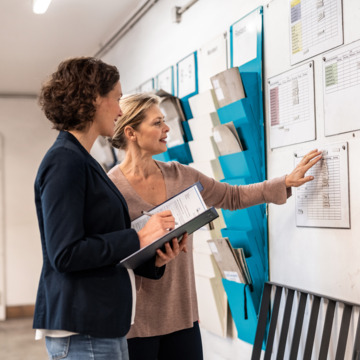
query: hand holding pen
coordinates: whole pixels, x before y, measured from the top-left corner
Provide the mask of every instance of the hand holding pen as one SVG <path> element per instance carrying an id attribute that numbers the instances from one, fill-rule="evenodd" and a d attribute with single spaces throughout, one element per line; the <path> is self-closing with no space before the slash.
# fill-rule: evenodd
<path id="1" fill-rule="evenodd" d="M 140 212 L 143 213 L 141 214 L 151 217 L 153 214 L 154 216 L 154 214 L 144 210 Z M 166 229 L 169 231 L 170 231 L 173 229 L 171 228 Z M 178 224 L 175 220 L 175 225 L 179 225 Z"/>
<path id="2" fill-rule="evenodd" d="M 142 229 L 138 233 L 140 244 L 140 248 L 147 246 L 155 240 L 161 237 L 170 231 L 174 228 L 176 224 L 175 219 L 172 214 L 170 210 L 166 210 L 154 214 L 150 213 L 142 212 L 144 215 L 149 214 L 150 219 Z M 164 265 L 175 258 L 180 252 L 187 252 L 187 243 L 188 235 L 184 234 L 180 242 L 179 243 L 178 238 L 173 238 L 170 246 L 170 242 L 165 244 L 165 252 L 158 249 L 156 259 L 156 266 L 160 267 Z"/>
<path id="3" fill-rule="evenodd" d="M 175 228 L 175 219 L 170 210 L 167 210 L 160 212 L 151 215 L 149 221 L 145 225 L 138 233 L 140 244 L 140 248 L 147 246 L 155 240 L 167 234 L 170 230 Z"/>

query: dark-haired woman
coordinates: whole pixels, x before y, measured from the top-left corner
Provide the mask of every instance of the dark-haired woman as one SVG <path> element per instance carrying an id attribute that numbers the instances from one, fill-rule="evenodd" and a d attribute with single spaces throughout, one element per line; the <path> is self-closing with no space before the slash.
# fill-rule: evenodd
<path id="1" fill-rule="evenodd" d="M 33 324 L 37 338 L 45 337 L 49 359 L 128 359 L 127 343 L 124 337 L 130 328 L 135 291 L 132 291 L 133 273 L 119 266 L 119 261 L 166 233 L 175 223 L 170 211 L 166 211 L 153 216 L 144 228 L 138 232 L 130 228 L 130 220 L 126 201 L 97 162 L 88 154 L 98 135 L 113 136 L 115 120 L 122 114 L 119 104 L 122 92 L 117 69 L 97 59 L 84 57 L 66 60 L 60 64 L 57 70 L 43 86 L 39 102 L 46 116 L 60 132 L 55 142 L 46 154 L 40 165 L 35 182 L 35 199 L 43 252 L 43 264 L 38 291 Z M 168 244 L 165 253 L 159 250 L 156 257 L 135 270 L 137 274 L 158 280 L 164 273 L 164 265 L 186 248 L 186 236 L 180 244 L 174 238 L 172 248 Z"/>

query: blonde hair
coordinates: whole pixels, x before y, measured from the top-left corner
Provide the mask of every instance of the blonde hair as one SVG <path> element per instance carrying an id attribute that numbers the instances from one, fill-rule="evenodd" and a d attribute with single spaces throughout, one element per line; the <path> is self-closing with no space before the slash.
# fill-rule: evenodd
<path id="1" fill-rule="evenodd" d="M 131 126 L 135 131 L 145 118 L 147 110 L 154 105 L 159 105 L 160 101 L 160 97 L 154 94 L 150 93 L 140 93 L 138 94 L 128 95 L 120 100 L 120 106 L 123 114 L 117 121 L 115 125 L 114 134 L 111 140 L 112 145 L 116 148 L 122 149 L 126 149 L 127 145 L 126 138 L 124 132 L 125 126 Z"/>

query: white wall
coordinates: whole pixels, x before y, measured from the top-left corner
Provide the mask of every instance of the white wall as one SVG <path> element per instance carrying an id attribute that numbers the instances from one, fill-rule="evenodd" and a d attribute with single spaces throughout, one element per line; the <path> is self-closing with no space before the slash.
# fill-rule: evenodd
<path id="1" fill-rule="evenodd" d="M 324 115 L 322 79 L 322 53 L 312 58 L 314 62 L 315 84 L 316 128 L 317 139 L 311 142 L 286 147 L 267 152 L 269 178 L 282 173 L 288 173 L 293 167 L 293 153 L 301 149 L 322 148 L 325 144 L 347 141 L 349 145 L 349 173 L 351 229 L 297 228 L 295 224 L 295 201 L 294 197 L 284 206 L 280 207 L 271 205 L 269 213 L 270 255 L 270 277 L 273 281 L 358 303 L 360 298 L 360 270 L 359 266 L 360 246 L 359 240 L 360 230 L 360 224 L 358 220 L 360 215 L 360 208 L 358 200 L 360 197 L 358 159 L 360 152 L 360 135 L 359 131 L 329 137 L 324 137 Z M 288 10 L 285 0 L 278 0 L 270 3 L 266 10 L 264 18 L 265 22 L 265 77 L 269 78 L 292 68 L 289 62 L 289 46 L 288 21 L 278 21 L 278 19 L 288 19 Z M 360 39 L 360 29 L 358 25 L 360 18 L 360 4 L 358 0 L 343 0 L 344 45 Z M 343 109 L 344 117 L 338 121 L 346 121 L 346 109 Z"/>
<path id="2" fill-rule="evenodd" d="M 351 230 L 308 228 L 299 228 L 295 226 L 294 197 L 284 206 L 270 206 L 269 212 L 270 256 L 270 280 L 355 302 L 360 300 L 360 271 L 358 267 L 360 223 L 356 221 L 360 212 L 360 208 L 356 199 L 360 199 L 360 190 L 358 186 L 360 174 L 357 170 L 357 154 L 360 154 L 359 131 L 325 138 L 322 93 L 321 54 L 313 58 L 315 63 L 316 141 L 272 150 L 267 147 L 268 179 L 289 172 L 293 169 L 293 154 L 295 150 L 316 148 L 320 148 L 328 143 L 343 141 L 349 141 L 349 156 L 351 220 Z M 264 5 L 264 79 L 291 69 L 289 53 L 288 19 L 289 13 L 289 0 L 256 1 L 252 0 L 237 1 L 201 0 L 183 14 L 183 19 L 180 24 L 172 23 L 171 12 L 174 5 L 182 6 L 186 1 L 160 0 L 134 29 L 130 31 L 104 59 L 117 65 L 120 70 L 124 92 L 132 90 L 170 65 L 174 65 L 184 57 L 224 31 L 229 29 L 230 25 L 260 5 Z M 344 45 L 360 38 L 360 5 L 358 0 L 343 0 L 344 26 Z M 264 103 L 266 112 L 267 98 Z M 270 140 L 267 134 L 267 145 Z"/>
<path id="3" fill-rule="evenodd" d="M 324 138 L 324 119 L 322 79 L 320 60 L 321 54 L 313 58 L 315 65 L 316 140 L 308 143 L 271 150 L 267 144 L 267 173 L 269 179 L 290 172 L 293 168 L 293 152 L 302 149 L 320 148 L 329 143 L 349 141 L 349 170 L 351 229 L 297 228 L 295 224 L 295 200 L 293 196 L 284 206 L 269 205 L 269 247 L 270 279 L 275 282 L 289 285 L 325 295 L 359 303 L 360 295 L 360 242 L 358 241 L 360 233 L 360 205 L 358 200 L 360 197 L 358 157 L 360 153 L 359 131 Z M 250 0 L 201 0 L 185 13 L 180 24 L 172 23 L 171 12 L 174 5 L 181 6 L 189 1 L 160 0 L 142 20 L 117 45 L 114 49 L 104 56 L 104 60 L 119 66 L 124 93 L 131 91 L 169 66 L 174 65 L 181 59 L 224 31 L 229 29 L 230 25 L 260 5 L 264 5 L 264 80 L 291 69 L 289 53 L 289 0 L 258 1 Z M 343 0 L 344 36 L 344 44 L 360 39 L 360 2 L 356 0 Z M 266 124 L 267 141 L 269 145 L 269 126 Z M 344 109 L 344 118 L 339 121 L 346 121 L 346 109 Z M 268 104 L 265 98 L 265 113 Z"/>
<path id="4" fill-rule="evenodd" d="M 51 125 L 41 112 L 35 100 L 21 99 L 0 99 L 0 131 L 3 142 L 3 161 L 4 219 L 5 227 L 3 231 L 4 237 L 5 263 L 0 263 L 1 267 L 5 268 L 5 289 L 0 289 L 6 295 L 5 300 L 7 306 L 34 304 L 42 260 L 40 239 L 34 203 L 34 192 L 33 187 L 37 169 L 45 152 L 56 136 L 56 132 L 50 130 Z"/>
<path id="5" fill-rule="evenodd" d="M 265 2 L 258 0 L 200 0 L 183 14 L 181 24 L 173 23 L 171 13 L 174 6 L 181 6 L 190 2 L 186 0 L 159 0 L 141 21 L 121 39 L 115 48 L 103 57 L 104 60 L 117 66 L 120 70 L 122 87 L 124 92 L 131 91 L 148 79 L 155 76 L 170 65 L 174 65 L 180 60 L 225 31 L 229 30 L 229 26 Z"/>

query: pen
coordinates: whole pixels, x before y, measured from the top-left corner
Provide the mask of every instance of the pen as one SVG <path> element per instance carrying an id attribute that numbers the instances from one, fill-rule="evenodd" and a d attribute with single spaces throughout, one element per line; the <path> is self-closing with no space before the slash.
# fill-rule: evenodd
<path id="1" fill-rule="evenodd" d="M 151 217 L 153 214 L 147 211 L 143 210 L 140 212 L 144 215 L 149 216 Z M 175 221 L 175 225 L 178 225 L 177 221 L 176 223 Z"/>

